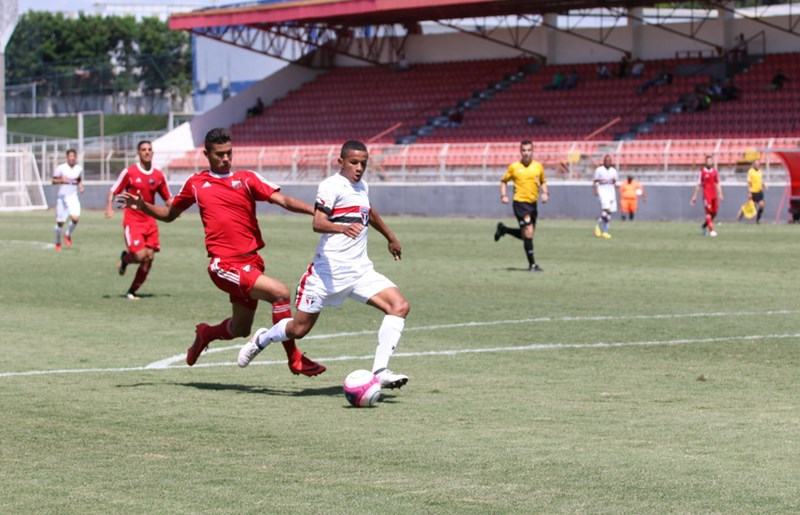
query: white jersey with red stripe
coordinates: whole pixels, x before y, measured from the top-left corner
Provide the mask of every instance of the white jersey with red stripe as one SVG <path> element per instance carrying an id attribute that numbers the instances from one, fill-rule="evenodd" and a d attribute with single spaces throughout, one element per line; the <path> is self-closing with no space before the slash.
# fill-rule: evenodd
<path id="1" fill-rule="evenodd" d="M 315 202 L 315 208 L 327 214 L 330 221 L 337 224 L 345 224 L 360 223 L 364 225 L 364 229 L 357 238 L 353 239 L 343 234 L 323 234 L 315 253 L 314 268 L 320 273 L 330 273 L 335 276 L 359 275 L 374 267 L 367 253 L 368 222 L 371 208 L 368 194 L 369 188 L 364 180 L 354 183 L 338 173 L 320 182 Z"/>

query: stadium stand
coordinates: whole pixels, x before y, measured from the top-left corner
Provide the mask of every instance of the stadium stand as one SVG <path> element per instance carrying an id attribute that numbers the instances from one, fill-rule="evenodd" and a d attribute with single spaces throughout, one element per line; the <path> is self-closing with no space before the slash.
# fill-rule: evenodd
<path id="1" fill-rule="evenodd" d="M 242 145 L 315 144 L 339 142 L 344 138 L 369 140 L 400 123 L 397 129 L 388 132 L 375 141 L 392 143 L 398 135 L 409 132 L 411 127 L 425 124 L 428 118 L 436 116 L 458 99 L 471 97 L 474 91 L 515 71 L 526 62 L 522 59 L 511 59 L 425 64 L 418 64 L 405 71 L 392 70 L 386 67 L 350 67 L 336 68 L 278 100 L 266 109 L 263 115 L 252 117 L 232 127 L 233 138 Z"/>

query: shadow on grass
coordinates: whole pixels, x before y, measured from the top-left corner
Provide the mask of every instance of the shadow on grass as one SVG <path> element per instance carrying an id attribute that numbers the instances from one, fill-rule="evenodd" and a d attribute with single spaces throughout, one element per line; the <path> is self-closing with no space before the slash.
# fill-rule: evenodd
<path id="1" fill-rule="evenodd" d="M 141 299 L 160 298 L 168 298 L 172 295 L 168 293 L 136 293 L 137 299 L 130 301 L 134 302 Z M 126 294 L 116 295 L 105 294 L 101 297 L 104 299 L 122 299 L 126 300 Z"/>
<path id="2" fill-rule="evenodd" d="M 196 382 L 188 382 L 186 383 L 168 383 L 168 384 L 201 390 L 220 391 L 232 391 L 252 394 L 305 397 L 308 396 L 337 396 L 342 394 L 341 386 L 328 386 L 313 388 L 306 388 L 298 390 L 291 390 L 271 388 L 267 386 L 262 386 L 239 384 L 216 383 Z M 148 384 L 142 384 L 143 387 Z"/>

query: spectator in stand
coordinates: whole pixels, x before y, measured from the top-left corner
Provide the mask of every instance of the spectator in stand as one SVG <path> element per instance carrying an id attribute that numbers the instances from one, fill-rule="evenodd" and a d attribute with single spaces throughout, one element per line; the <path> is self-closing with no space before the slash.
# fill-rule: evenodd
<path id="1" fill-rule="evenodd" d="M 577 87 L 580 77 L 576 69 L 572 68 L 566 79 L 566 80 L 562 88 L 568 90 L 576 88 Z"/>
<path id="2" fill-rule="evenodd" d="M 600 80 L 604 80 L 608 79 L 612 77 L 612 75 L 611 71 L 606 64 L 602 64 L 597 67 L 598 78 Z"/>
<path id="3" fill-rule="evenodd" d="M 623 55 L 618 66 L 617 77 L 619 78 L 623 78 L 627 76 L 628 72 L 629 61 L 627 55 Z"/>
<path id="4" fill-rule="evenodd" d="M 767 91 L 779 91 L 783 89 L 784 83 L 789 82 L 789 79 L 783 74 L 781 70 L 778 70 L 772 79 L 770 83 L 766 88 Z"/>
<path id="5" fill-rule="evenodd" d="M 265 107 L 265 105 L 260 97 L 257 100 L 256 104 L 247 111 L 247 117 L 257 116 L 263 114 Z"/>
<path id="6" fill-rule="evenodd" d="M 637 93 L 642 94 L 648 89 L 653 86 L 671 84 L 672 80 L 672 74 L 663 70 L 658 72 L 654 77 L 644 83 L 638 88 Z"/>
<path id="7" fill-rule="evenodd" d="M 545 90 L 559 90 L 564 88 L 565 78 L 563 71 L 559 70 L 554 76 L 552 82 L 544 87 Z"/>
<path id="8" fill-rule="evenodd" d="M 739 89 L 735 86 L 730 78 L 724 80 L 722 87 L 721 96 L 721 100 L 726 101 L 738 100 L 739 94 Z"/>
<path id="9" fill-rule="evenodd" d="M 641 77 L 644 72 L 645 66 L 643 62 L 637 59 L 632 66 L 630 72 L 630 77 Z"/>

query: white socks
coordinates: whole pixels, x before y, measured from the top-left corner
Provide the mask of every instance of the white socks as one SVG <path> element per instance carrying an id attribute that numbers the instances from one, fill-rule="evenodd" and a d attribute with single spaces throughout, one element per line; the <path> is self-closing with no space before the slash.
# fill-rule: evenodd
<path id="1" fill-rule="evenodd" d="M 267 331 L 258 336 L 257 346 L 262 349 L 274 342 L 279 341 L 284 341 L 288 339 L 286 332 L 286 327 L 291 319 L 290 317 L 285 319 L 281 320 Z"/>
<path id="2" fill-rule="evenodd" d="M 61 242 L 62 226 L 61 226 L 57 224 L 55 227 L 55 242 L 56 244 L 60 244 Z"/>
<path id="3" fill-rule="evenodd" d="M 372 369 L 374 371 L 389 367 L 388 363 L 396 348 L 402 335 L 405 323 L 405 319 L 394 315 L 386 315 L 384 318 L 378 333 L 378 342 Z"/>
<path id="4" fill-rule="evenodd" d="M 70 237 L 73 232 L 74 231 L 77 224 L 75 222 L 71 221 L 70 222 L 66 231 L 66 236 Z"/>

